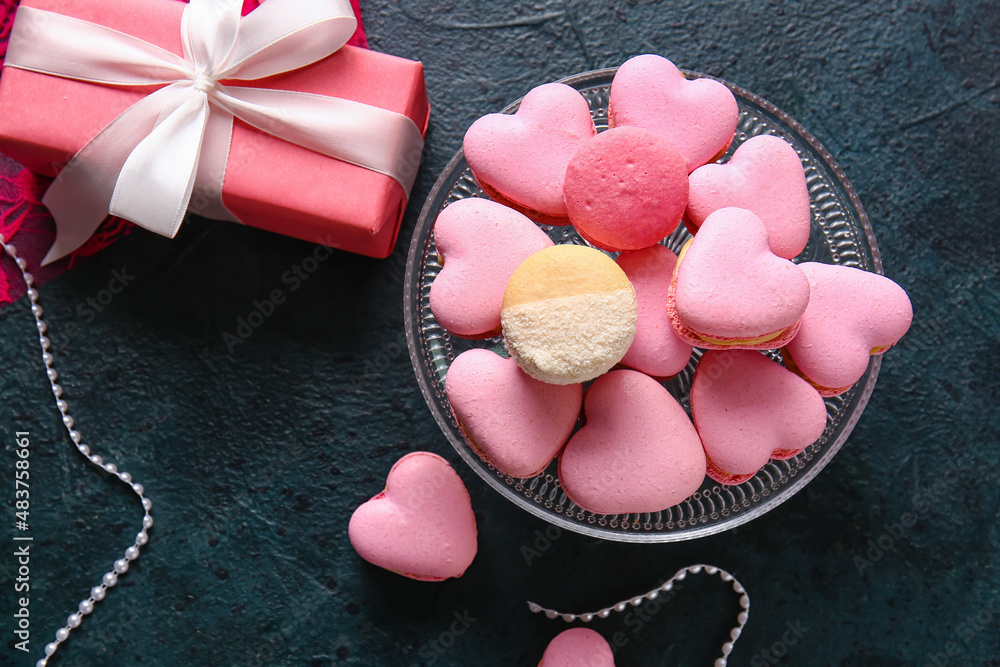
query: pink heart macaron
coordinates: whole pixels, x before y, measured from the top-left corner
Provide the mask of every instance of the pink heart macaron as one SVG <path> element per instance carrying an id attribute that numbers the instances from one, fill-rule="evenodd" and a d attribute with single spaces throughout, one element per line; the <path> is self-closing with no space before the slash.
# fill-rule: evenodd
<path id="1" fill-rule="evenodd" d="M 617 370 L 603 375 L 592 384 L 585 397 L 586 424 L 570 440 L 559 459 L 559 481 L 568 497 L 583 509 L 602 514 L 657 512 L 681 502 L 698 490 L 705 477 L 706 465 L 705 453 L 695 428 L 682 407 L 664 387 L 651 377 L 633 370 Z"/>
<path id="2" fill-rule="evenodd" d="M 827 415 L 825 403 L 820 395 L 809 383 L 759 352 L 750 350 L 707 351 L 700 360 L 694 376 L 690 395 L 692 416 L 706 452 L 708 476 L 723 484 L 739 484 L 754 476 L 769 460 L 791 458 L 821 437 L 826 427 Z"/>
<path id="3" fill-rule="evenodd" d="M 797 336 L 781 351 L 788 367 L 806 378 L 826 397 L 844 393 L 860 379 L 867 369 L 872 355 L 880 354 L 900 340 L 911 324 L 913 315 L 911 303 L 904 289 L 887 277 L 852 267 L 809 262 L 798 265 L 808 279 L 812 295 Z"/>
<path id="4" fill-rule="evenodd" d="M 484 349 L 472 349 L 462 353 L 451 363 L 446 378 L 446 393 L 457 421 L 471 447 L 485 460 L 507 475 L 521 478 L 532 477 L 543 471 L 556 456 L 570 437 L 581 411 L 583 393 L 582 384 L 552 385 L 532 378 L 522 371 L 514 360 Z"/>
<path id="5" fill-rule="evenodd" d="M 768 349 L 781 347 L 795 336 L 810 298 L 809 283 L 804 273 L 792 262 L 774 255 L 770 248 L 767 229 L 756 215 L 746 209 L 724 208 L 709 215 L 696 236 L 682 249 L 668 294 L 667 309 L 673 326 L 681 339 L 697 347 L 712 349 Z"/>
<path id="6" fill-rule="evenodd" d="M 687 219 L 694 232 L 710 214 L 722 208 L 735 207 L 747 209 L 757 215 L 768 229 L 771 251 L 780 257 L 792 259 L 803 251 L 809 239 L 811 218 L 810 197 L 802 164 L 794 148 L 779 136 L 760 135 L 751 138 L 737 148 L 726 164 L 706 164 L 691 173 Z"/>
<path id="7" fill-rule="evenodd" d="M 588 103 L 578 91 L 564 84 L 552 83 L 533 88 L 524 98 L 515 114 L 489 114 L 475 121 L 466 133 L 463 144 L 465 157 L 477 182 L 490 197 L 523 213 L 537 222 L 555 225 L 569 225 L 563 194 L 564 181 L 567 165 L 580 146 L 596 134 Z"/>
<path id="8" fill-rule="evenodd" d="M 683 216 L 688 198 L 688 178 L 684 160 L 671 143 L 654 132 L 634 127 L 620 127 L 603 132 L 581 146 L 569 162 L 565 179 L 565 201 L 570 220 L 577 231 L 591 244 L 608 251 L 636 250 L 653 245 L 674 231 Z"/>
<path id="9" fill-rule="evenodd" d="M 614 656 L 609 644 L 601 635 L 592 630 L 584 628 L 573 628 L 564 631 L 558 635 L 551 641 L 543 655 L 538 667 L 614 667 Z"/>
<path id="10" fill-rule="evenodd" d="M 666 308 L 669 287 L 677 259 L 675 254 L 667 248 L 657 244 L 641 250 L 622 252 L 616 261 L 632 284 L 636 295 L 638 314 L 634 341 L 622 360 L 621 364 L 657 378 L 666 378 L 678 374 L 688 363 L 692 353 L 692 345 L 680 339 L 672 327 Z"/>
<path id="11" fill-rule="evenodd" d="M 350 520 L 348 532 L 351 545 L 364 560 L 407 577 L 423 581 L 438 581 L 461 576 L 473 561 L 477 551 L 477 529 L 469 495 L 459 476 L 443 458 L 430 452 L 414 452 L 401 457 L 388 473 L 385 490 L 357 508 Z"/>
<path id="12" fill-rule="evenodd" d="M 661 135 L 676 147 L 684 159 L 689 173 L 704 164 L 722 156 L 734 138 L 739 115 L 736 99 L 730 90 L 721 82 L 707 78 L 688 80 L 671 61 L 656 55 L 647 54 L 631 58 L 620 67 L 612 82 L 609 105 L 610 121 L 613 127 L 635 126 L 651 130 Z"/>
<path id="13" fill-rule="evenodd" d="M 430 287 L 429 304 L 436 321 L 451 333 L 465 338 L 485 338 L 500 334 L 500 318 L 503 295 L 508 280 L 519 264 L 536 251 L 553 245 L 551 239 L 528 218 L 505 206 L 483 198 L 468 198 L 451 203 L 439 215 L 434 225 L 434 239 L 442 268 Z"/>

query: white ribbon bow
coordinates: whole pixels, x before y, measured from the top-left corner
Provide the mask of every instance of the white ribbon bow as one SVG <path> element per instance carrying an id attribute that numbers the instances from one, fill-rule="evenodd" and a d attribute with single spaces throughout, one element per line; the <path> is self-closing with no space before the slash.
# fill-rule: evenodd
<path id="1" fill-rule="evenodd" d="M 61 77 L 114 86 L 166 85 L 145 97 L 117 117 L 72 158 L 42 198 L 57 223 L 57 238 L 42 264 L 55 261 L 82 245 L 110 212 L 167 237 L 175 236 L 196 186 L 214 201 L 201 212 L 210 217 L 236 219 L 222 204 L 220 196 L 225 175 L 234 116 L 265 133 L 318 152 L 395 178 L 408 195 L 414 181 L 423 141 L 415 122 L 401 114 L 349 100 L 291 91 L 221 85 L 220 80 L 255 80 L 300 68 L 327 57 L 345 44 L 355 30 L 356 20 L 348 0 L 268 0 L 242 19 L 239 0 L 192 0 L 184 10 L 181 26 L 184 58 L 138 38 L 96 24 L 25 6 L 19 7 L 9 43 L 5 65 Z"/>

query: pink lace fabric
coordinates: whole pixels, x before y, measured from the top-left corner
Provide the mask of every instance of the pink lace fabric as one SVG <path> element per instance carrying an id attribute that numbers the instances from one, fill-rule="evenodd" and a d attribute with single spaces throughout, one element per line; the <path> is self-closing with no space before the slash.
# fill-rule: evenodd
<path id="1" fill-rule="evenodd" d="M 64 272 L 79 261 L 94 254 L 132 231 L 134 225 L 126 220 L 110 217 L 84 245 L 68 257 L 45 267 L 40 267 L 41 259 L 45 256 L 55 237 L 55 225 L 47 210 L 40 201 L 51 180 L 34 174 L 4 155 L 0 155 L 0 234 L 6 242 L 17 245 L 19 255 L 27 261 L 36 283 L 41 284 Z M 25 289 L 17 268 L 10 262 L 0 262 L 0 307 L 12 302 L 24 295 Z M 0 0 L 0 66 L 3 61 L 18 2 L 14 0 Z M 362 22 L 358 0 L 350 0 L 359 22 L 357 29 L 348 44 L 366 48 L 368 46 Z M 244 0 L 243 9 L 244 16 L 255 8 L 264 0 Z"/>

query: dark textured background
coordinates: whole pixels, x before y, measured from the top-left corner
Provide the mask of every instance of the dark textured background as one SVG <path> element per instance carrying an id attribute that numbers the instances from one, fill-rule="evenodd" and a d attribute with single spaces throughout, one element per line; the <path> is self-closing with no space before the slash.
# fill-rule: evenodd
<path id="1" fill-rule="evenodd" d="M 1000 529 L 998 372 L 997 159 L 1000 155 L 1000 6 L 988 1 L 611 2 L 595 0 L 505 3 L 364 0 L 365 22 L 373 48 L 424 61 L 433 110 L 424 162 L 396 253 L 384 262 L 338 253 L 293 292 L 281 276 L 313 251 L 309 244 L 226 223 L 192 220 L 173 243 L 140 231 L 41 289 L 69 402 L 87 442 L 144 483 L 155 505 L 152 541 L 129 573 L 51 663 L 58 665 L 535 665 L 549 640 L 565 625 L 527 614 L 525 599 L 582 612 L 647 590 L 684 564 L 710 562 L 733 571 L 752 592 L 753 615 L 732 657 L 732 665 L 1000 665 Z M 907 338 L 887 354 L 873 399 L 845 449 L 803 492 L 760 520 L 724 535 L 689 543 L 647 546 L 606 543 L 564 532 L 528 564 L 521 547 L 533 545 L 546 526 L 498 497 L 451 452 L 418 393 L 402 337 L 402 286 L 407 240 L 424 197 L 473 120 L 521 96 L 534 85 L 588 69 L 615 65 L 642 51 L 662 53 L 682 66 L 722 77 L 766 97 L 806 126 L 843 165 L 871 216 L 888 274 L 910 291 L 916 318 Z M 141 513 L 133 497 L 86 466 L 61 429 L 40 364 L 25 300 L 0 312 L 3 467 L 13 471 L 13 430 L 32 432 L 33 648 L 32 665 L 51 634 L 133 539 Z M 418 447 L 452 459 L 469 488 L 480 525 L 480 554 L 464 578 L 441 584 L 415 583 L 363 563 L 347 544 L 346 523 L 355 506 L 378 491 L 393 460 Z M 738 612 L 735 596 L 715 578 L 691 581 L 647 622 L 626 624 L 621 614 L 592 625 L 607 637 L 624 632 L 618 665 L 710 665 Z M 246 342 L 229 352 L 222 337 L 277 287 L 289 297 Z M 87 304 L 122 267 L 136 278 L 109 306 L 90 315 Z M 9 650 L 9 581 L 3 581 L 3 644 Z M 460 636 L 448 635 L 455 613 L 477 619 Z M 1 472 L 4 503 L 13 495 L 12 473 Z M 917 523 L 900 531 L 891 527 L 910 512 Z M 10 573 L 9 537 L 1 563 Z"/>

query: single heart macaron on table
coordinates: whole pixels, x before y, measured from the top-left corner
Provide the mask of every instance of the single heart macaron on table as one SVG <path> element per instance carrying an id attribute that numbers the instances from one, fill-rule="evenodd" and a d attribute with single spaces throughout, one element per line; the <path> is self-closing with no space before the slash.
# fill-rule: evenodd
<path id="1" fill-rule="evenodd" d="M 348 528 L 349 539 L 356 552 L 368 562 L 407 577 L 423 581 L 438 581 L 461 576 L 473 561 L 478 549 L 476 523 L 468 492 L 458 475 L 441 456 L 428 452 L 413 452 L 399 459 L 389 472 L 384 490 L 357 508 L 351 517 Z"/>

